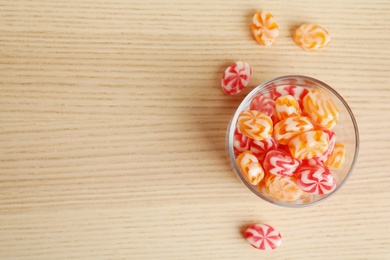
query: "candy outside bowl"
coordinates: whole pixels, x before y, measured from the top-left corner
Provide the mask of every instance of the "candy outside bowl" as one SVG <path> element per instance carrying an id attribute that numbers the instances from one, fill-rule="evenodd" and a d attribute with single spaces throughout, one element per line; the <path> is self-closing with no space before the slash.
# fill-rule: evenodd
<path id="1" fill-rule="evenodd" d="M 296 75 L 288 75 L 279 77 L 265 82 L 252 90 L 243 100 L 235 112 L 228 126 L 226 140 L 226 145 L 228 157 L 231 162 L 233 169 L 244 184 L 256 195 L 262 199 L 276 205 L 288 207 L 301 207 L 313 205 L 330 197 L 343 187 L 350 175 L 357 159 L 359 147 L 359 135 L 356 121 L 352 112 L 345 100 L 331 87 L 325 83 L 311 77 Z M 283 86 L 294 86 L 303 87 L 309 90 L 318 90 L 330 97 L 339 109 L 338 123 L 332 130 L 336 135 L 336 142 L 341 142 L 345 145 L 346 151 L 346 156 L 344 164 L 339 168 L 330 170 L 336 181 L 336 188 L 329 193 L 325 194 L 314 194 L 305 192 L 297 199 L 293 201 L 282 201 L 277 199 L 265 191 L 264 186 L 254 185 L 249 183 L 241 171 L 237 161 L 237 155 L 234 150 L 234 138 L 239 115 L 244 111 L 249 110 L 250 103 L 254 97 L 262 95 L 270 98 L 272 91 L 276 88 L 283 88 Z M 265 169 L 265 175 L 270 174 Z"/>

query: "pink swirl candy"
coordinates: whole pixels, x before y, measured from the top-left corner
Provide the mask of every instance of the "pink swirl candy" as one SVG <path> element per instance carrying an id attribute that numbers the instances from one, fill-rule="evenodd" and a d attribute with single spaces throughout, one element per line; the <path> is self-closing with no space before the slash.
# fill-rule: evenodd
<path id="1" fill-rule="evenodd" d="M 271 98 L 275 100 L 280 97 L 290 95 L 294 97 L 298 102 L 299 103 L 301 108 L 302 108 L 302 101 L 304 97 L 308 94 L 309 90 L 303 87 L 292 85 L 286 85 L 284 86 L 279 86 L 273 89 L 271 93 Z"/>
<path id="2" fill-rule="evenodd" d="M 275 101 L 263 95 L 259 95 L 255 97 L 251 100 L 250 106 L 250 110 L 254 110 L 262 112 L 269 116 L 272 120 L 275 125 L 278 121 L 279 121 L 277 116 L 276 111 Z"/>
<path id="3" fill-rule="evenodd" d="M 282 237 L 281 237 L 280 233 L 271 226 L 264 224 L 253 224 L 248 227 L 244 232 L 244 236 L 248 243 L 255 248 L 263 250 L 272 250 L 280 246 L 282 241 Z"/>
<path id="4" fill-rule="evenodd" d="M 333 191 L 336 187 L 336 180 L 330 171 L 327 167 L 316 164 L 310 165 L 304 165 L 298 169 L 297 174 L 298 185 L 303 191 L 314 194 L 327 194 Z"/>
<path id="5" fill-rule="evenodd" d="M 253 140 L 248 137 L 242 133 L 239 129 L 240 128 L 236 128 L 234 135 L 234 139 L 233 144 L 235 156 L 237 156 L 241 153 L 245 151 L 250 149 L 251 145 Z"/>
<path id="6" fill-rule="evenodd" d="M 230 95 L 233 95 L 238 93 L 249 84 L 250 79 L 252 74 L 252 71 L 250 66 L 247 62 L 237 61 L 228 67 L 225 71 L 222 77 L 221 82 L 221 87 L 223 92 Z"/>
<path id="7" fill-rule="evenodd" d="M 275 175 L 288 176 L 292 176 L 297 168 L 300 166 L 300 161 L 291 156 L 290 154 L 285 151 L 280 149 L 276 149 L 276 150 L 269 151 L 266 156 L 263 163 L 263 168 L 268 172 Z"/>
<path id="8" fill-rule="evenodd" d="M 251 150 L 256 157 L 257 157 L 260 162 L 263 162 L 266 155 L 268 151 L 272 150 L 277 149 L 278 145 L 278 144 L 272 136 L 271 138 L 270 138 L 263 140 L 253 140 L 250 147 L 250 152 Z"/>

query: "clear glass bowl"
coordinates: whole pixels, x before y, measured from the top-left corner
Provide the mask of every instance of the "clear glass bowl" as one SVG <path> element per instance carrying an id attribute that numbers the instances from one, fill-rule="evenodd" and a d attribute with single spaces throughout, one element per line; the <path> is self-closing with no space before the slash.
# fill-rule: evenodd
<path id="1" fill-rule="evenodd" d="M 346 182 L 354 167 L 358 155 L 359 145 L 359 137 L 357 123 L 351 110 L 345 100 L 332 88 L 328 85 L 316 79 L 310 77 L 297 75 L 289 75 L 276 78 L 263 83 L 254 89 L 246 96 L 237 109 L 230 122 L 227 129 L 226 146 L 229 158 L 236 173 L 243 183 L 255 194 L 262 199 L 271 203 L 282 206 L 291 207 L 300 207 L 312 205 L 324 200 L 338 191 Z M 248 110 L 251 100 L 258 95 L 269 95 L 274 88 L 287 85 L 292 85 L 304 87 L 308 89 L 317 89 L 331 97 L 339 108 L 339 118 L 338 123 L 333 130 L 336 134 L 338 142 L 344 143 L 347 151 L 347 156 L 345 162 L 341 168 L 332 170 L 336 179 L 337 187 L 331 193 L 319 195 L 311 195 L 305 194 L 299 199 L 293 202 L 284 202 L 278 201 L 267 195 L 262 193 L 258 186 L 249 184 L 241 173 L 235 157 L 233 144 L 235 131 L 239 114 L 245 110 Z"/>

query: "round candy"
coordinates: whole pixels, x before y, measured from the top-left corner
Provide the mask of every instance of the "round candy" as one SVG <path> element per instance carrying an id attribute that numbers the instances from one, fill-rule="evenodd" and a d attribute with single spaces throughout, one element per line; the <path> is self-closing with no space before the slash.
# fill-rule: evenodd
<path id="1" fill-rule="evenodd" d="M 262 11 L 258 11 L 253 17 L 251 31 L 252 35 L 257 42 L 262 45 L 269 46 L 273 45 L 275 42 L 279 34 L 279 30 L 278 25 L 275 19 L 271 13 Z"/>
<path id="2" fill-rule="evenodd" d="M 238 124 L 239 128 L 243 134 L 250 138 L 258 140 L 262 140 L 270 138 L 273 131 L 273 123 L 270 117 L 263 113 L 258 111 L 252 110 L 248 110 L 250 111 L 245 111 L 240 114 L 238 118 Z"/>
<path id="3" fill-rule="evenodd" d="M 291 154 L 294 158 L 302 160 L 303 159 L 310 159 L 318 156 L 324 153 L 328 149 L 329 145 L 329 138 L 327 134 L 322 131 L 308 131 L 294 137 L 289 143 L 289 147 Z"/>
<path id="4" fill-rule="evenodd" d="M 257 185 L 263 178 L 264 177 L 264 173 L 263 169 L 258 160 L 254 155 L 253 153 L 249 151 L 244 151 L 246 152 L 241 153 L 236 160 L 241 172 L 244 177 L 249 183 L 253 185 Z"/>
<path id="5" fill-rule="evenodd" d="M 284 96 L 289 95 L 293 96 L 298 102 L 301 108 L 302 106 L 302 101 L 306 94 L 309 92 L 308 89 L 307 89 L 303 87 L 292 85 L 286 85 L 284 86 L 279 86 L 274 88 L 271 93 L 271 98 L 275 100 L 280 97 Z"/>
<path id="6" fill-rule="evenodd" d="M 242 134 L 242 133 L 237 127 L 234 134 L 233 146 L 235 155 L 236 156 L 245 151 L 250 149 L 251 145 L 253 140 Z"/>
<path id="7" fill-rule="evenodd" d="M 274 136 L 276 140 L 279 144 L 286 145 L 291 141 L 291 139 L 295 137 L 295 136 L 307 131 L 313 130 L 314 128 L 312 124 L 308 118 L 301 116 L 297 116 L 293 117 L 289 117 L 277 123 L 274 128 Z"/>
<path id="8" fill-rule="evenodd" d="M 296 44 L 306 50 L 316 50 L 324 47 L 328 45 L 330 41 L 330 36 L 328 31 L 324 28 L 318 25 L 312 24 L 306 24 L 302 25 L 296 29 L 293 35 L 294 40 Z"/>
<path id="9" fill-rule="evenodd" d="M 269 116 L 272 120 L 275 125 L 278 121 L 279 121 L 276 114 L 275 103 L 275 101 L 263 95 L 259 95 L 255 97 L 254 97 L 251 102 L 250 105 L 250 110 L 254 110 L 262 112 Z"/>
<path id="10" fill-rule="evenodd" d="M 247 86 L 250 80 L 252 73 L 251 67 L 250 67 L 248 63 L 240 61 L 238 61 L 229 66 L 225 71 L 222 77 L 221 83 L 222 91 L 227 94 L 232 95 L 239 93 L 241 90 Z"/>
<path id="11" fill-rule="evenodd" d="M 319 165 L 304 165 L 298 169 L 297 173 L 298 185 L 302 190 L 309 193 L 318 194 L 327 194 L 333 191 L 336 187 L 336 181 L 334 177 L 327 167 Z"/>
<path id="12" fill-rule="evenodd" d="M 295 178 L 296 177 L 283 177 L 279 175 L 268 174 L 265 178 L 264 184 L 265 190 L 266 195 L 272 198 L 282 202 L 292 202 L 300 198 L 303 192 L 299 187 Z"/>
<path id="13" fill-rule="evenodd" d="M 244 235 L 245 238 L 249 244 L 258 249 L 265 250 L 272 250 L 280 246 L 282 241 L 282 238 L 279 232 L 272 227 L 268 225 L 264 224 L 255 224 L 251 225 L 245 230 Z"/>
<path id="14" fill-rule="evenodd" d="M 339 110 L 333 100 L 328 96 L 317 90 L 312 90 L 303 98 L 303 107 L 305 112 L 317 126 L 323 129 L 332 129 L 337 123 L 339 114 Z"/>
<path id="15" fill-rule="evenodd" d="M 333 150 L 335 146 L 336 141 L 336 137 L 335 132 L 334 132 L 330 130 L 323 130 L 327 135 L 328 133 L 329 141 L 329 148 L 321 155 L 317 157 L 316 158 L 321 161 L 324 162 L 327 160 L 328 160 L 329 156 Z"/>
<path id="16" fill-rule="evenodd" d="M 292 116 L 298 116 L 301 114 L 300 107 L 298 102 L 294 97 L 290 95 L 288 95 L 277 98 L 275 102 L 275 108 L 278 119 L 281 120 L 285 119 Z"/>
<path id="17" fill-rule="evenodd" d="M 344 164 L 346 157 L 346 149 L 344 144 L 342 143 L 336 142 L 333 150 L 329 156 L 328 160 L 326 161 L 325 161 L 324 165 L 325 165 L 332 168 L 340 168 Z"/>
<path id="18" fill-rule="evenodd" d="M 301 162 L 297 160 L 284 150 L 276 149 L 277 150 L 272 150 L 267 153 L 263 163 L 263 168 L 268 172 L 275 175 L 288 176 L 292 176 L 297 168 L 299 167 L 300 163 Z"/>
<path id="19" fill-rule="evenodd" d="M 278 144 L 273 137 L 270 137 L 270 138 L 263 140 L 253 140 L 250 149 L 260 162 L 263 162 L 266 155 L 268 151 L 272 150 L 277 149 L 278 145 Z"/>

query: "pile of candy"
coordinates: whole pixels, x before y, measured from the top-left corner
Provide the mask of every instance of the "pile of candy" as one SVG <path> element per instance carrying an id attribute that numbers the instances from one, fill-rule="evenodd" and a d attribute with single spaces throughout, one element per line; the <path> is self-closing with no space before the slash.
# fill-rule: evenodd
<path id="1" fill-rule="evenodd" d="M 336 141 L 336 134 L 332 130 L 338 122 L 339 111 L 334 101 L 328 96 L 318 90 L 292 85 L 275 87 L 268 95 L 259 94 L 251 100 L 248 110 L 243 111 L 238 116 L 233 145 L 237 163 L 243 176 L 252 185 L 257 185 L 261 193 L 275 201 L 284 202 L 291 202 L 305 198 L 312 194 L 328 194 L 336 188 L 336 180 L 330 168 L 340 168 L 344 163 L 346 156 L 346 149 L 344 144 Z"/>
<path id="2" fill-rule="evenodd" d="M 306 88 L 294 85 L 276 86 L 268 95 L 257 95 L 251 100 L 248 110 L 241 112 L 238 118 L 235 132 L 233 145 L 237 163 L 240 168 L 241 173 L 250 184 L 258 186 L 261 193 L 277 201 L 286 202 L 291 202 L 304 199 L 310 201 L 308 194 L 328 194 L 336 188 L 336 179 L 329 168 L 340 168 L 344 163 L 346 156 L 346 149 L 344 144 L 336 141 L 336 134 L 332 130 L 337 124 L 339 111 L 335 103 L 330 97 L 318 90 Z M 248 63 L 239 61 L 228 67 L 222 77 L 221 84 L 223 92 L 231 95 L 236 94 L 248 85 L 252 74 L 252 70 Z"/>

